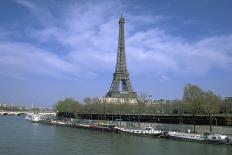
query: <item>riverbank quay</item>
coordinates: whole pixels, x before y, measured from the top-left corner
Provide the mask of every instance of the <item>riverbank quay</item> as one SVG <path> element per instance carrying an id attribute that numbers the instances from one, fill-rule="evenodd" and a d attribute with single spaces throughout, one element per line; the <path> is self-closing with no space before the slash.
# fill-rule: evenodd
<path id="1" fill-rule="evenodd" d="M 105 113 L 107 114 L 101 113 L 81 113 L 75 114 L 69 113 L 61 112 L 56 114 L 59 117 L 70 117 L 82 119 L 101 120 L 109 120 L 114 121 L 118 119 L 129 122 L 136 122 L 155 123 L 176 124 L 193 124 L 194 122 L 194 116 L 190 114 L 139 114 L 141 115 L 135 114 L 111 114 Z M 211 117 L 212 125 L 219 126 L 232 126 L 232 115 L 230 114 L 216 114 L 218 115 L 214 115 Z M 208 115 L 196 115 L 195 118 L 196 125 L 208 125 L 210 121 L 210 119 Z"/>
<path id="2" fill-rule="evenodd" d="M 177 115 L 161 114 L 143 114 L 139 115 L 125 114 L 120 115 L 118 114 L 100 114 L 102 113 L 95 114 L 97 113 L 86 114 L 80 113 L 76 114 L 72 113 L 61 112 L 56 114 L 59 119 L 66 118 L 76 118 L 86 120 L 109 121 L 118 122 L 119 119 L 121 124 L 117 123 L 120 125 L 128 127 L 132 126 L 143 127 L 150 125 L 154 128 L 159 128 L 163 130 L 182 130 L 187 131 L 187 129 L 193 130 L 194 119 L 192 115 L 186 114 L 181 116 L 176 114 Z M 214 115 L 211 120 L 213 120 L 211 122 L 212 132 L 216 133 L 220 133 L 228 135 L 232 135 L 232 116 L 227 114 L 223 114 L 219 115 Z M 201 133 L 205 133 L 210 131 L 210 120 L 208 116 L 202 115 L 197 115 L 196 118 L 196 130 L 194 131 Z"/>
<path id="3" fill-rule="evenodd" d="M 128 127 L 120 127 L 119 128 L 120 124 L 119 122 L 105 121 L 88 120 L 70 119 L 64 119 L 62 120 L 42 120 L 39 122 L 37 123 L 41 123 L 51 125 L 66 127 L 71 127 L 85 129 L 101 131 L 107 132 L 111 132 L 123 134 L 128 134 L 148 136 L 156 136 L 162 138 L 164 138 L 164 132 L 163 132 L 160 130 L 155 130 L 149 126 L 144 127 L 146 128 L 141 128 L 133 126 Z"/>
<path id="4" fill-rule="evenodd" d="M 130 132 L 123 132 L 119 131 L 120 127 L 122 129 L 123 127 L 124 131 L 132 131 L 138 130 L 136 131 L 141 131 L 148 126 L 152 128 L 154 127 L 155 130 L 159 130 L 162 128 L 162 134 L 156 135 L 158 136 L 150 135 L 135 133 L 134 135 L 134 133 L 131 135 L 143 136 L 147 136 L 161 138 L 170 139 L 168 138 L 166 133 L 169 131 L 175 131 L 172 129 L 173 130 L 169 130 L 163 126 L 161 127 L 160 124 L 158 124 L 154 125 L 141 123 L 140 126 L 141 127 L 137 127 L 135 123 L 134 125 L 128 124 L 130 122 L 114 121 L 116 122 L 108 121 L 98 121 L 94 120 L 76 119 L 66 119 L 68 118 L 61 120 L 44 120 L 39 122 L 44 124 L 51 125 L 65 127 L 79 128 L 82 129 L 93 130 L 105 132 L 109 132 L 123 134 L 130 134 Z M 226 145 L 232 145 L 232 135 L 227 135 L 229 138 L 229 143 Z M 178 132 L 188 133 L 186 132 L 188 131 L 183 129 L 181 130 L 175 130 Z M 202 141 L 201 143 L 208 143 L 203 141 Z M 197 133 L 200 134 L 206 134 L 204 133 Z M 143 126 L 146 125 L 148 125 L 147 126 Z M 188 129 L 189 131 L 191 130 L 189 129 Z"/>
<path id="5" fill-rule="evenodd" d="M 135 122 L 129 122 L 120 120 L 120 119 L 115 121 L 103 120 L 98 120 L 80 119 L 67 118 L 63 119 L 48 119 L 40 121 L 40 123 L 44 123 L 50 125 L 54 125 L 71 127 L 84 128 L 100 126 L 101 127 L 106 127 L 108 123 L 110 125 L 114 124 L 113 125 L 115 126 L 127 128 L 135 128 L 139 129 L 140 128 L 144 128 L 147 126 L 151 126 L 152 128 L 159 129 L 163 131 L 171 131 L 169 130 L 176 131 L 187 131 L 189 128 L 191 132 L 193 129 L 193 125 L 174 124 L 154 123 L 149 123 L 139 122 L 141 123 Z M 232 129 L 231 127 L 217 126 L 217 130 L 218 132 L 221 130 L 226 132 L 227 133 L 223 132 L 223 134 L 232 135 L 232 133 L 230 132 Z M 201 126 L 197 125 L 196 128 L 196 132 L 199 133 L 204 133 L 209 132 L 209 126 Z M 216 128 L 213 126 L 211 127 L 214 129 Z M 215 130 L 212 131 L 216 132 Z"/>
<path id="6" fill-rule="evenodd" d="M 66 119 L 58 120 L 60 119 L 55 120 L 51 120 L 47 119 L 48 120 L 43 120 L 37 123 L 40 123 L 50 125 L 60 126 L 65 127 L 69 127 L 85 129 L 95 130 L 102 131 L 111 132 L 115 132 L 115 128 L 113 128 L 117 125 L 109 122 L 101 121 L 82 120 L 76 119 Z"/>

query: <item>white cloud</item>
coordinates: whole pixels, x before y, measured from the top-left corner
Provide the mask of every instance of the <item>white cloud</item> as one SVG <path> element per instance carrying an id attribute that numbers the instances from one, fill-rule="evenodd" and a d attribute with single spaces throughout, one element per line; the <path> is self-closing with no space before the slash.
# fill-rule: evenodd
<path id="1" fill-rule="evenodd" d="M 186 73 L 199 74 L 204 74 L 211 69 L 216 67 L 217 68 L 229 69 L 231 67 L 231 63 L 232 53 L 231 54 L 232 46 L 232 40 L 231 35 L 219 37 L 206 38 L 196 42 L 190 43 L 182 39 L 176 38 L 168 35 L 164 32 L 160 32 L 156 30 L 150 30 L 146 32 L 138 35 L 136 34 L 130 37 L 129 38 L 128 48 L 128 53 L 131 63 L 135 62 L 134 69 L 143 67 L 140 71 L 153 71 L 159 74 L 162 74 L 168 72 Z"/>
<path id="2" fill-rule="evenodd" d="M 30 44 L 26 43 L 22 43 L 0 42 L 0 73 L 2 74 L 6 74 L 10 76 L 19 76 L 26 77 L 26 76 L 31 74 L 44 75 L 55 76 L 65 78 L 71 78 L 82 77 L 82 71 L 78 66 L 74 64 L 69 62 L 63 58 L 44 50 L 42 50 Z M 86 76 L 93 74 L 87 72 Z"/>
<path id="3" fill-rule="evenodd" d="M 161 83 L 162 82 L 170 80 L 170 78 L 169 77 L 165 75 L 161 75 L 160 78 Z"/>
<path id="4" fill-rule="evenodd" d="M 51 9 L 45 6 L 41 6 L 28 1 L 21 1 L 20 4 L 29 9 L 32 13 L 43 25 L 44 29 L 35 29 L 31 28 L 27 33 L 29 37 L 43 44 L 52 41 L 56 41 L 67 49 L 65 55 L 61 56 L 48 50 L 43 50 L 29 44 L 1 42 L 0 51 L 2 55 L 2 49 L 11 52 L 4 52 L 5 56 L 1 55 L 0 59 L 5 68 L 12 68 L 9 70 L 4 69 L 0 72 L 10 72 L 14 67 L 18 69 L 18 72 L 29 72 L 33 73 L 39 72 L 42 74 L 52 74 L 76 76 L 81 72 L 86 72 L 90 74 L 102 71 L 109 71 L 113 72 L 116 59 L 118 30 L 118 21 L 121 3 L 113 1 L 93 1 L 89 2 L 83 1 L 70 4 L 62 3 L 65 4 L 64 9 L 61 9 L 63 15 L 56 18 Z M 126 23 L 125 27 L 126 35 L 126 51 L 129 69 L 130 72 L 139 73 L 153 73 L 160 75 L 161 79 L 165 79 L 166 75 L 171 72 L 182 74 L 204 74 L 214 68 L 230 69 L 232 66 L 232 35 L 216 36 L 205 38 L 192 42 L 187 39 L 170 35 L 166 31 L 158 27 L 158 23 L 166 18 L 162 16 L 141 15 L 137 16 L 127 12 L 125 13 Z M 24 61 L 33 64 L 29 66 Z M 22 50 L 19 53 L 18 49 Z"/>
<path id="5" fill-rule="evenodd" d="M 15 2 L 28 9 L 33 16 L 36 17 L 33 19 L 37 19 L 40 23 L 41 25 L 45 27 L 49 26 L 53 26 L 55 22 L 55 15 L 54 17 L 51 11 L 50 5 L 46 6 L 48 7 L 41 6 L 38 4 L 36 4 L 36 1 L 22 0 L 16 0 L 13 2 Z M 52 6 L 54 7 L 55 5 L 53 4 Z"/>

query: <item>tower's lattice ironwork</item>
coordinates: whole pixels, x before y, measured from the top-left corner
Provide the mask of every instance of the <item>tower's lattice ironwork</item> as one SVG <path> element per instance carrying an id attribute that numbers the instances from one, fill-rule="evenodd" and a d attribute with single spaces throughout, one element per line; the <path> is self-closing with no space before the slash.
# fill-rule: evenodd
<path id="1" fill-rule="evenodd" d="M 107 97 L 118 98 L 137 98 L 137 96 L 136 92 L 133 91 L 131 83 L 129 78 L 129 74 L 127 68 L 125 51 L 125 47 L 124 30 L 124 26 L 125 20 L 121 14 L 121 16 L 119 22 L 119 30 L 118 47 L 117 58 L 115 72 L 113 75 L 113 80 L 109 91 L 106 95 Z M 121 90 L 120 89 L 120 85 L 122 85 Z"/>

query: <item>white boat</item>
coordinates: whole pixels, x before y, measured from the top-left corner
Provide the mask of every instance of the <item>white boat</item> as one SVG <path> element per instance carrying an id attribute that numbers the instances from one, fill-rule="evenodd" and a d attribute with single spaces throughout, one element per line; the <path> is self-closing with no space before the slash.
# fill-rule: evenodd
<path id="1" fill-rule="evenodd" d="M 174 139 L 180 140 L 193 141 L 198 141 L 200 142 L 204 140 L 205 139 L 203 135 L 191 133 L 179 132 L 173 131 L 169 131 L 166 136 L 169 138 Z"/>
<path id="2" fill-rule="evenodd" d="M 31 115 L 26 115 L 25 118 L 27 120 L 31 120 Z"/>
<path id="3" fill-rule="evenodd" d="M 205 136 L 205 140 L 207 143 L 220 144 L 229 144 L 229 140 L 228 136 L 220 134 L 210 134 L 206 133 Z"/>
<path id="4" fill-rule="evenodd" d="M 41 115 L 37 114 L 29 114 L 31 115 L 27 115 L 26 114 L 25 119 L 30 121 L 33 122 L 38 122 L 42 120 Z"/>
<path id="5" fill-rule="evenodd" d="M 180 132 L 173 131 L 169 131 L 166 136 L 167 136 L 167 138 L 175 139 L 177 140 L 192 141 L 205 143 L 216 144 L 227 144 L 229 143 L 229 139 L 228 136 L 220 134 L 207 133 L 203 134 L 190 133 Z"/>
<path id="6" fill-rule="evenodd" d="M 80 123 L 76 126 L 78 127 L 89 128 L 91 126 L 88 124 L 82 124 Z"/>
<path id="7" fill-rule="evenodd" d="M 162 131 L 160 130 L 156 130 L 149 126 L 148 126 L 143 129 L 136 129 L 126 128 L 116 127 L 114 128 L 118 131 L 116 132 L 123 133 L 131 134 L 140 135 L 145 135 L 158 136 L 162 134 Z"/>
<path id="8" fill-rule="evenodd" d="M 60 126 L 65 125 L 66 125 L 68 124 L 62 121 L 57 121 L 57 123 L 56 121 L 57 125 L 62 125 Z"/>

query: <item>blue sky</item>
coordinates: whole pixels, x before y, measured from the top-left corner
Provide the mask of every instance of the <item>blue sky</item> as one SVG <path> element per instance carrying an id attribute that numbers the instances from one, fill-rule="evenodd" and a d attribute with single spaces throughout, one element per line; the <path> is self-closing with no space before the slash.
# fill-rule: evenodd
<path id="1" fill-rule="evenodd" d="M 109 89 L 116 62 L 118 31 L 118 20 L 122 12 L 126 21 L 125 25 L 126 51 L 128 67 L 133 87 L 136 92 L 150 94 L 155 99 L 181 99 L 184 85 L 188 83 L 199 85 L 203 90 L 211 90 L 221 96 L 232 96 L 232 22 L 231 18 L 232 10 L 232 2 L 228 0 L 198 0 L 194 1 L 178 0 L 130 0 L 111 1 L 107 0 L 69 0 L 65 1 L 57 0 L 42 1 L 38 0 L 6 0 L 0 2 L 0 103 L 10 103 L 26 105 L 53 106 L 57 101 L 66 97 L 73 97 L 81 101 L 85 97 L 104 96 Z"/>

